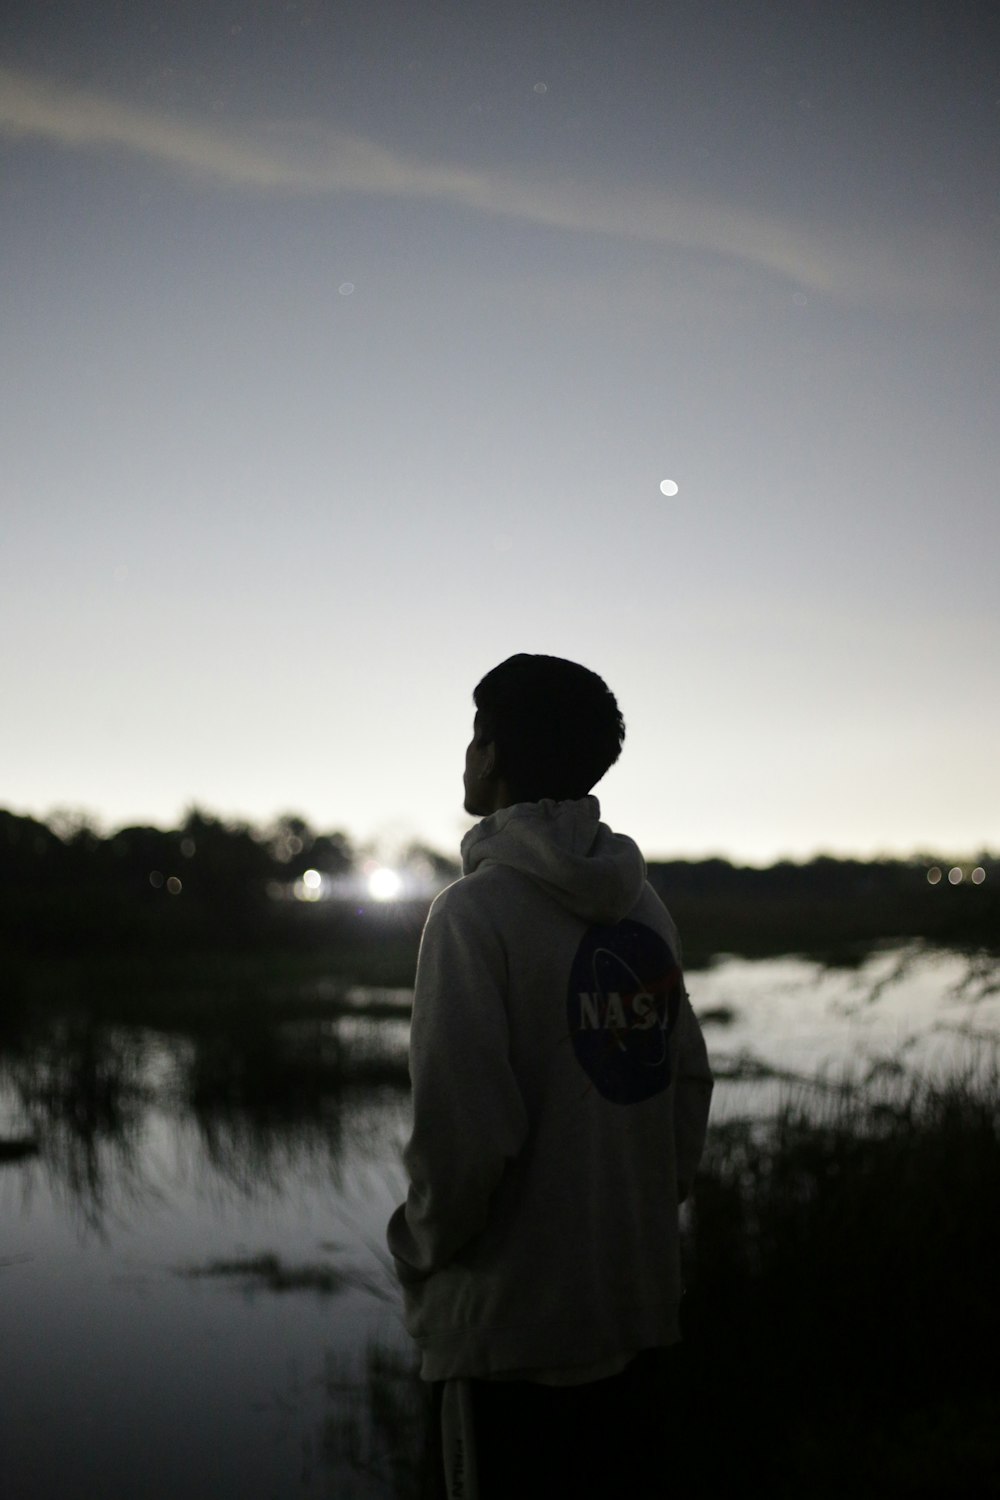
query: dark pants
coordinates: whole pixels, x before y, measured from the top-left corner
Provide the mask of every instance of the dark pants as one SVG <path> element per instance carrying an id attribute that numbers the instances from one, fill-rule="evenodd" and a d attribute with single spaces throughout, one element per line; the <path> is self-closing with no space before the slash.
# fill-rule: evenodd
<path id="1" fill-rule="evenodd" d="M 678 1349 L 651 1349 L 639 1354 L 620 1375 L 578 1386 L 553 1387 L 522 1381 L 471 1381 L 480 1500 L 525 1500 L 529 1492 L 574 1499 L 652 1500 L 668 1493 L 675 1450 L 685 1442 L 684 1422 L 678 1410 L 679 1392 Z M 440 1429 L 441 1385 L 431 1390 L 431 1417 L 423 1495 L 426 1500 L 435 1500 L 445 1494 Z"/>

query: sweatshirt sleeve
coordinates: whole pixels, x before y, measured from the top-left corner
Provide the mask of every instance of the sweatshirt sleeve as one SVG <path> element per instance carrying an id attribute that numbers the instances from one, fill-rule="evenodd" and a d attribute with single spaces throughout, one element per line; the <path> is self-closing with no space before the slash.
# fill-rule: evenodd
<path id="1" fill-rule="evenodd" d="M 506 963 L 502 946 L 484 911 L 460 894 L 462 881 L 435 902 L 422 937 L 415 985 L 410 1045 L 413 1127 L 403 1158 L 409 1182 L 408 1200 L 395 1211 L 388 1226 L 388 1240 L 402 1284 L 413 1285 L 447 1264 L 486 1224 L 489 1202 L 507 1163 L 521 1150 L 529 1126 L 522 1096 L 510 1065 L 506 1002 Z"/>
<path id="2" fill-rule="evenodd" d="M 674 1126 L 678 1190 L 681 1201 L 690 1193 L 705 1144 L 710 1103 L 714 1084 L 703 1034 L 686 993 L 683 998 L 678 1037 L 679 1052 L 674 1101 Z"/>

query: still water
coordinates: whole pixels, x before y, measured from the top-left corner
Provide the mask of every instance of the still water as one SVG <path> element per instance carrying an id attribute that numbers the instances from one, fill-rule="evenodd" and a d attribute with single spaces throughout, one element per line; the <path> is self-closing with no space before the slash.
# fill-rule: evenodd
<path id="1" fill-rule="evenodd" d="M 273 1009 L 250 1025 L 165 1030 L 54 1016 L 4 1039 L 0 1059 L 0 1312 L 0 1492 L 6 1500 L 256 1499 L 399 1494 L 392 1457 L 405 1462 L 409 1354 L 383 1242 L 384 1223 L 403 1190 L 398 1156 L 407 1128 L 405 992 L 320 990 L 299 998 L 290 1021 Z M 854 968 L 829 968 L 801 959 L 724 959 L 688 978 L 719 1078 L 713 1117 L 767 1114 L 790 1089 L 809 1092 L 849 1072 L 857 1079 L 900 1071 L 948 1072 L 965 1065 L 1000 1035 L 1000 1001 L 995 962 L 915 945 L 876 953 Z"/>

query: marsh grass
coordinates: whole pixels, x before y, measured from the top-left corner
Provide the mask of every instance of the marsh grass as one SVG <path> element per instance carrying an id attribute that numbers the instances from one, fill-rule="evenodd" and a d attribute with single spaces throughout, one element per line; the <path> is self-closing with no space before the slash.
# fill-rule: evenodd
<path id="1" fill-rule="evenodd" d="M 176 1274 L 191 1279 L 210 1279 L 229 1280 L 251 1298 L 256 1292 L 281 1293 L 310 1292 L 322 1298 L 334 1296 L 350 1290 L 359 1290 L 368 1295 L 388 1300 L 384 1284 L 354 1265 L 336 1264 L 331 1260 L 304 1263 L 290 1262 L 275 1251 L 267 1250 L 232 1260 L 215 1259 L 203 1264 L 177 1268 Z"/>
<path id="2" fill-rule="evenodd" d="M 640 1436 L 663 1447 L 664 1493 L 706 1496 L 889 1497 L 1000 1493 L 1000 1382 L 995 1355 L 1000 1331 L 996 1278 L 1000 1259 L 1000 1079 L 995 1058 L 944 1085 L 880 1074 L 863 1084 L 789 1092 L 776 1119 L 726 1123 L 712 1131 L 693 1200 L 684 1211 L 685 1303 L 676 1396 L 659 1432 Z M 397 1352 L 372 1345 L 364 1385 L 331 1422 L 327 1437 L 339 1453 L 401 1500 L 417 1493 L 422 1395 L 414 1366 Z"/>
<path id="3" fill-rule="evenodd" d="M 416 1500 L 424 1492 L 422 1471 L 429 1406 L 426 1389 L 419 1380 L 417 1360 L 413 1352 L 377 1338 L 368 1345 L 360 1378 L 357 1370 L 331 1358 L 324 1375 L 329 1414 L 324 1425 L 323 1447 L 328 1463 L 338 1476 L 337 1494 L 347 1498 L 351 1493 L 349 1474 L 363 1480 L 365 1494 L 380 1493 L 395 1500 Z"/>
<path id="4" fill-rule="evenodd" d="M 687 1225 L 685 1244 L 687 1295 L 683 1311 L 686 1423 L 710 1470 L 689 1475 L 695 1487 L 710 1495 L 755 1476 L 780 1495 L 951 1493 L 973 1484 L 995 1493 L 1000 1477 L 997 1443 L 985 1439 L 1000 1417 L 1000 1385 L 994 1353 L 1000 1333 L 1000 1312 L 995 1287 L 1000 1254 L 1000 1082 L 995 1058 L 944 1085 L 881 1075 L 865 1086 L 789 1094 L 776 1119 L 765 1125 L 730 1124 L 712 1133 Z"/>
<path id="5" fill-rule="evenodd" d="M 995 1054 L 983 1043 L 979 1066 L 941 1085 L 884 1067 L 862 1082 L 799 1083 L 741 1053 L 728 1076 L 753 1082 L 765 1076 L 785 1091 L 783 1105 L 770 1121 L 725 1121 L 713 1129 L 694 1198 L 685 1210 L 684 1377 L 658 1440 L 672 1485 L 690 1494 L 725 1495 L 763 1487 L 776 1496 L 1000 1493 L 997 1269 L 1000 1265 L 1000 1075 Z M 154 1106 L 196 1123 L 208 1162 L 249 1197 L 314 1160 L 337 1189 L 354 1110 L 384 1093 L 398 1100 L 407 1086 L 405 1049 L 398 1034 L 409 1007 L 405 992 L 357 992 L 341 977 L 228 972 L 223 985 L 206 965 L 195 988 L 145 990 L 130 970 L 108 991 L 96 966 L 66 992 L 52 969 L 50 1004 L 16 987 L 0 1011 L 0 1124 L 12 1171 L 45 1169 L 98 1228 L 123 1194 L 143 1193 L 144 1122 Z M 368 1350 L 365 1369 L 328 1382 L 336 1406 L 323 1446 L 349 1453 L 382 1493 L 408 1496 L 417 1482 L 422 1391 L 407 1355 L 378 1343 Z M 252 1257 L 189 1268 L 249 1291 L 334 1295 L 348 1285 L 339 1263 L 290 1264 L 269 1248 Z M 997 993 L 995 957 L 972 953 L 960 994 L 973 1002 Z M 723 1026 L 733 1017 L 722 1008 L 704 1021 Z M 172 1061 L 166 1074 L 152 1065 L 164 1050 Z"/>

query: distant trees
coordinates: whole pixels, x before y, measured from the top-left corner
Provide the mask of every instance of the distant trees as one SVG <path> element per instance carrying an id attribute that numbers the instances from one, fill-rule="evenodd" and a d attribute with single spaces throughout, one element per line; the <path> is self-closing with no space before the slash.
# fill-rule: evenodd
<path id="1" fill-rule="evenodd" d="M 222 820 L 194 806 L 178 828 L 167 830 L 145 825 L 122 827 L 104 838 L 82 819 L 60 818 L 57 831 L 38 820 L 0 809 L 0 944 L 49 953 L 117 944 L 248 941 L 260 932 L 270 914 L 269 887 L 291 881 L 311 867 L 332 875 L 351 870 L 355 858 L 348 837 L 341 832 L 315 833 L 303 818 L 287 814 L 262 831 L 242 822 Z"/>
<path id="2" fill-rule="evenodd" d="M 984 855 L 979 859 L 985 878 L 979 885 L 965 879 L 953 885 L 927 880 L 936 862 L 929 856 L 865 861 L 821 855 L 801 864 L 784 859 L 767 868 L 735 866 L 720 858 L 697 861 L 651 862 L 647 876 L 678 922 L 688 961 L 701 962 L 722 951 L 753 955 L 802 952 L 844 955 L 883 939 L 925 938 L 942 943 L 982 943 L 995 948 L 1000 942 L 1000 864 Z"/>
<path id="3" fill-rule="evenodd" d="M 262 829 L 191 807 L 176 830 L 137 824 L 103 836 L 79 815 L 59 815 L 52 824 L 0 809 L 0 953 L 43 954 L 223 947 L 285 946 L 334 940 L 336 909 L 330 904 L 302 909 L 300 903 L 270 899 L 297 890 L 310 870 L 318 871 L 336 889 L 338 878 L 361 872 L 363 857 L 342 831 L 316 832 L 301 815 L 287 811 Z M 885 938 L 925 937 L 938 942 L 978 943 L 995 948 L 1000 940 L 1000 864 L 979 855 L 977 875 L 924 855 L 908 860 L 861 861 L 820 856 L 801 865 L 785 860 L 765 869 L 738 867 L 721 858 L 651 862 L 648 877 L 679 923 L 688 964 L 706 961 L 715 953 L 839 952 Z M 401 854 L 413 895 L 406 922 L 419 931 L 421 902 L 461 873 L 457 862 L 422 844 L 412 842 Z"/>
<path id="4" fill-rule="evenodd" d="M 318 870 L 322 875 L 335 876 L 347 873 L 353 868 L 356 859 L 348 837 L 340 832 L 315 834 L 303 818 L 295 814 L 283 814 L 258 837 L 263 840 L 273 863 L 280 867 L 281 878 L 292 879 L 299 877 L 310 868 Z"/>
<path id="5" fill-rule="evenodd" d="M 443 886 L 457 879 L 461 873 L 461 863 L 445 855 L 418 841 L 408 844 L 403 853 L 402 862 L 412 873 L 434 885 Z"/>
<path id="6" fill-rule="evenodd" d="M 0 808 L 0 886 L 16 885 L 32 872 L 39 872 L 55 858 L 55 852 L 60 846 L 60 839 L 47 825 L 29 817 L 19 816 Z"/>

